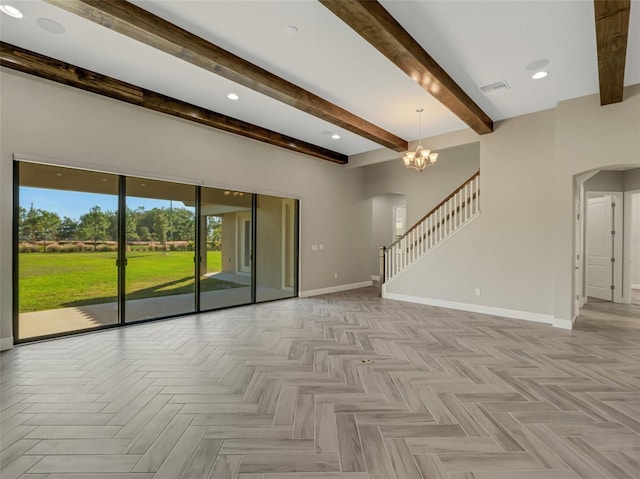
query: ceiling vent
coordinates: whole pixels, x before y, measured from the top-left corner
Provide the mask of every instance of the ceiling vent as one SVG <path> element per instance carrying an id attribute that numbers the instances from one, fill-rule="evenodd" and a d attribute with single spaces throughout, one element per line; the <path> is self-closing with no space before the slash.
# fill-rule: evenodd
<path id="1" fill-rule="evenodd" d="M 486 95 L 492 94 L 503 91 L 510 90 L 511 88 L 507 82 L 507 81 L 503 79 L 497 82 L 487 85 L 480 87 L 480 90 Z"/>

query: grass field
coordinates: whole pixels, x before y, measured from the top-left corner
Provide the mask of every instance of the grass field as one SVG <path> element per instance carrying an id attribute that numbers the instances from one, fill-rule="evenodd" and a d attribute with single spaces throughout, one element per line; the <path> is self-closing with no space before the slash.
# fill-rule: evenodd
<path id="1" fill-rule="evenodd" d="M 117 279 L 116 252 L 99 253 L 25 253 L 19 255 L 19 270 L 20 312 L 27 312 L 117 301 Z M 193 252 L 133 252 L 127 254 L 128 264 L 126 270 L 127 276 L 126 287 L 127 299 L 138 299 L 194 292 L 195 287 L 193 278 L 194 272 Z M 241 284 L 209 278 L 202 278 L 201 291 L 209 291 L 245 286 Z M 220 252 L 207 252 L 207 263 L 209 272 L 220 271 Z"/>

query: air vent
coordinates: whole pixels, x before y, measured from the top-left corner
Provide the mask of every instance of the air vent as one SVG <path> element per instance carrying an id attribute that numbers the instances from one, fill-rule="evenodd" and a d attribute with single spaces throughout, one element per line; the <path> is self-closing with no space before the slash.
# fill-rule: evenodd
<path id="1" fill-rule="evenodd" d="M 508 90 L 511 89 L 507 81 L 503 79 L 497 82 L 487 85 L 480 87 L 480 90 L 486 95 Z"/>

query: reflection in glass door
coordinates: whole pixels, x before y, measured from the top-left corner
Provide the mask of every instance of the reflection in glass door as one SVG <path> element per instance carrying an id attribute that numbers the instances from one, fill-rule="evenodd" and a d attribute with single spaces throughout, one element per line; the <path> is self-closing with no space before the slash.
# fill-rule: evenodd
<path id="1" fill-rule="evenodd" d="M 251 303 L 251 219 L 252 195 L 247 193 L 212 188 L 202 187 L 200 213 L 201 237 L 207 239 L 200 242 L 200 309 L 206 310 Z"/>
<path id="2" fill-rule="evenodd" d="M 251 213 L 250 212 L 237 213 L 237 219 L 238 231 L 237 235 L 238 241 L 238 257 L 237 261 L 238 269 L 237 273 L 244 274 L 249 274 L 251 270 Z"/>
<path id="3" fill-rule="evenodd" d="M 297 287 L 296 280 L 298 251 L 297 244 L 298 218 L 298 202 L 294 199 L 262 195 L 257 195 L 256 224 L 256 302 L 292 297 L 297 294 Z"/>
<path id="4" fill-rule="evenodd" d="M 195 263 L 196 227 L 195 220 L 196 186 L 162 181 L 128 177 L 126 181 L 126 229 L 127 243 L 126 262 L 125 319 L 129 322 L 195 312 Z"/>
<path id="5" fill-rule="evenodd" d="M 17 321 L 15 335 L 18 341 L 91 329 L 118 323 L 118 272 L 116 263 L 118 247 L 118 175 L 108 174 L 19 161 L 16 168 L 19 201 L 16 214 L 17 232 L 17 293 Z"/>

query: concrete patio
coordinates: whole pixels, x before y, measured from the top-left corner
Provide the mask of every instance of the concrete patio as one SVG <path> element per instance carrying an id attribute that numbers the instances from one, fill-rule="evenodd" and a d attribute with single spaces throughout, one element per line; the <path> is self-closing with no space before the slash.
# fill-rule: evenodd
<path id="1" fill-rule="evenodd" d="M 117 323 L 117 302 L 38 311 L 19 314 L 19 340 L 73 331 L 84 330 Z M 195 308 L 194 294 L 180 294 L 144 299 L 126 301 L 126 316 L 128 323 L 146 319 L 193 313 Z M 251 303 L 250 276 L 225 273 L 216 273 L 208 275 L 221 280 L 244 284 L 246 286 L 203 292 L 201 294 L 201 310 L 210 310 Z M 258 301 L 267 301 L 291 296 L 291 292 L 273 288 L 258 287 L 256 293 Z"/>

